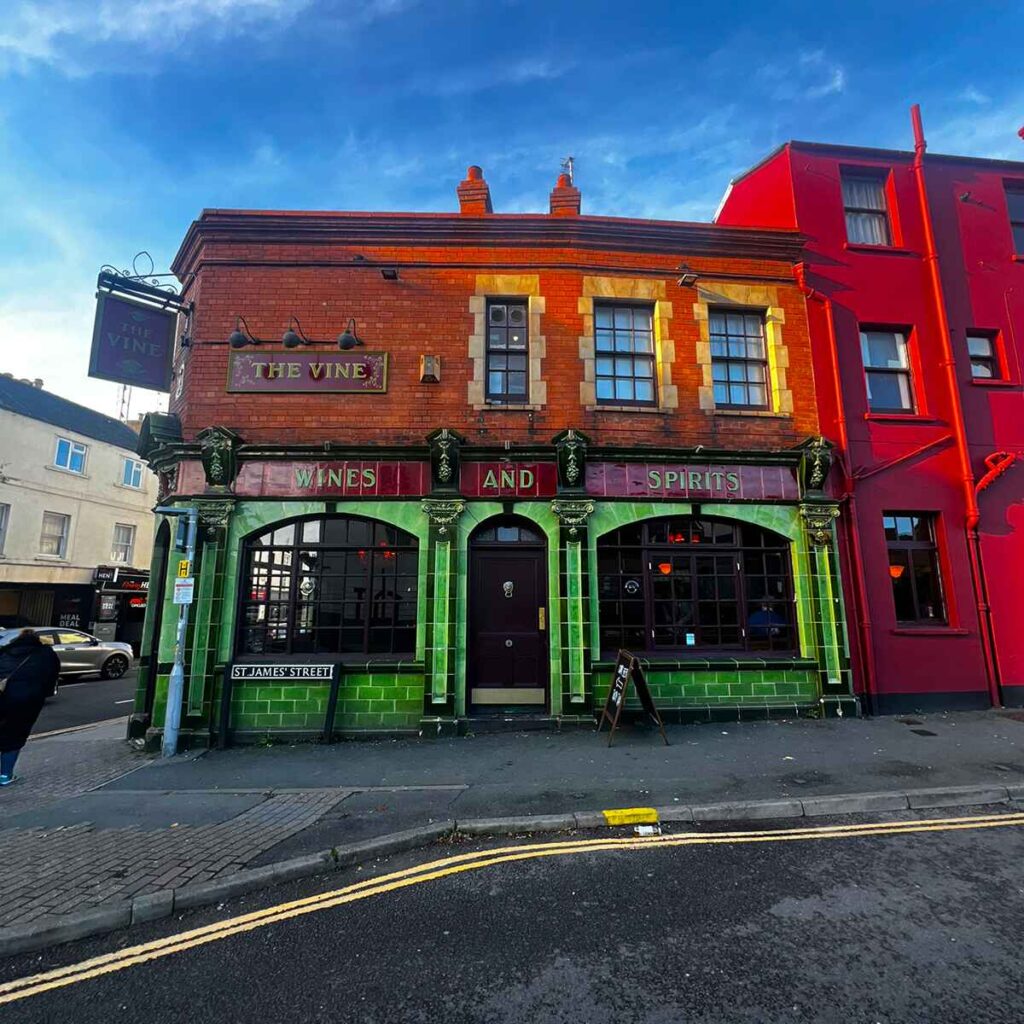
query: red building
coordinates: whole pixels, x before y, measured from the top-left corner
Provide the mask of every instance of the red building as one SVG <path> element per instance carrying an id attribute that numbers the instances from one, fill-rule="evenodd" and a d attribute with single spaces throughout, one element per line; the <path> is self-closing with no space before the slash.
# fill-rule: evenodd
<path id="1" fill-rule="evenodd" d="M 844 503 L 840 521 L 855 675 L 868 709 L 882 712 L 1024 704 L 1024 629 L 1020 628 L 1019 580 L 1024 563 L 1024 465 L 1024 403 L 1021 359 L 1024 342 L 1024 163 L 928 154 L 915 107 L 913 152 L 789 142 L 731 184 L 716 218 L 718 225 L 798 228 L 807 238 L 805 261 L 796 274 L 807 294 L 821 427 L 842 453 L 833 481 Z"/>

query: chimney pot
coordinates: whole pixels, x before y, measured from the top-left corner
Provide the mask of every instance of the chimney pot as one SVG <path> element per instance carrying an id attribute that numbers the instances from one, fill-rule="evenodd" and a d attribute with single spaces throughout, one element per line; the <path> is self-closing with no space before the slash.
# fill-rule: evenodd
<path id="1" fill-rule="evenodd" d="M 579 216 L 581 209 L 581 191 L 573 186 L 568 174 L 562 173 L 558 178 L 555 186 L 550 195 L 550 202 L 549 211 L 552 216 Z"/>
<path id="2" fill-rule="evenodd" d="M 468 166 L 466 179 L 459 184 L 457 191 L 461 215 L 480 216 L 493 213 L 489 188 L 484 178 L 482 169 L 476 165 Z"/>

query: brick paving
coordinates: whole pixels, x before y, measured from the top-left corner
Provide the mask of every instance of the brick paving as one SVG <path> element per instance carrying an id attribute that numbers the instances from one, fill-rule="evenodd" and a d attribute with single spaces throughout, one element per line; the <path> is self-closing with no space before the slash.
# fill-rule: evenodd
<path id="1" fill-rule="evenodd" d="M 99 827 L 88 821 L 53 827 L 21 827 L 10 821 L 15 815 L 54 806 L 56 802 L 95 790 L 113 780 L 150 764 L 155 758 L 132 750 L 123 740 L 123 723 L 31 741 L 19 759 L 18 770 L 24 774 L 17 784 L 0 793 L 0 927 L 25 924 L 160 890 L 231 874 L 282 841 L 310 826 L 349 794 L 345 789 L 265 794 L 259 803 L 220 823 L 159 828 Z"/>

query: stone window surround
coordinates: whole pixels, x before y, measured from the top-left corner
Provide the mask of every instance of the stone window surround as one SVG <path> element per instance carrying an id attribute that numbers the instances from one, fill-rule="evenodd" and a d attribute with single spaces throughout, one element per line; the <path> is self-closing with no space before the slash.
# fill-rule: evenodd
<path id="1" fill-rule="evenodd" d="M 469 300 L 469 312 L 474 316 L 474 329 L 469 339 L 468 352 L 472 367 L 472 376 L 468 383 L 468 403 L 475 410 L 510 411 L 541 410 L 547 403 L 547 384 L 542 378 L 542 362 L 546 355 L 546 340 L 541 331 L 541 318 L 545 311 L 545 299 L 540 293 L 539 275 L 531 274 L 486 275 L 477 274 L 475 284 L 475 291 Z M 528 403 L 499 403 L 486 401 L 486 313 L 487 301 L 504 298 L 528 300 Z"/>
<path id="2" fill-rule="evenodd" d="M 584 368 L 584 378 L 580 385 L 581 403 L 587 411 L 620 411 L 632 413 L 659 413 L 678 408 L 678 390 L 672 383 L 671 370 L 675 357 L 675 346 L 670 337 L 670 324 L 673 314 L 672 303 L 665 300 L 666 288 L 665 281 L 619 277 L 584 276 L 582 283 L 583 294 L 578 301 L 578 309 L 583 321 L 583 332 L 579 338 L 579 352 Z M 657 404 L 652 406 L 618 405 L 611 403 L 598 403 L 596 395 L 596 345 L 594 319 L 594 299 L 641 301 L 653 304 L 653 316 L 656 374 Z"/>
<path id="3" fill-rule="evenodd" d="M 786 372 L 789 365 L 788 351 L 782 336 L 782 326 L 785 322 L 785 313 L 778 302 L 778 289 L 772 286 L 717 282 L 712 285 L 697 284 L 698 300 L 693 305 L 694 316 L 699 325 L 700 337 L 696 347 L 696 360 L 702 371 L 702 383 L 698 390 L 700 407 L 706 414 L 761 417 L 791 417 L 793 412 L 793 392 L 787 387 Z M 750 410 L 716 406 L 714 401 L 709 323 L 710 308 L 723 309 L 731 306 L 748 311 L 756 310 L 764 316 L 766 351 L 769 380 L 769 408 L 765 410 Z"/>

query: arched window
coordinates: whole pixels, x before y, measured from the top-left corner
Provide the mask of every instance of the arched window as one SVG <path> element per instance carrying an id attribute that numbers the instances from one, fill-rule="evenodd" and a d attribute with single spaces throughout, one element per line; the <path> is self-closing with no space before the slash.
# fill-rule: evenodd
<path id="1" fill-rule="evenodd" d="M 689 517 L 675 517 L 640 522 L 620 528 L 598 540 L 600 648 L 607 656 L 620 647 L 635 652 L 678 654 L 693 651 L 741 650 L 794 653 L 796 648 L 794 604 L 788 539 L 751 524 Z"/>
<path id="2" fill-rule="evenodd" d="M 413 654 L 415 647 L 418 566 L 416 537 L 391 525 L 351 516 L 320 516 L 279 525 L 245 541 L 241 586 L 238 643 L 239 654 Z"/>

